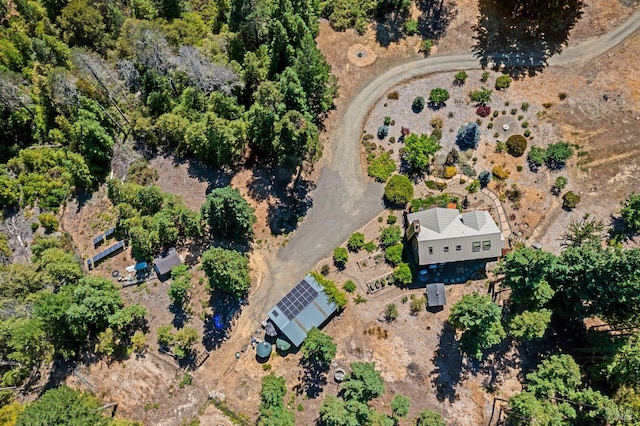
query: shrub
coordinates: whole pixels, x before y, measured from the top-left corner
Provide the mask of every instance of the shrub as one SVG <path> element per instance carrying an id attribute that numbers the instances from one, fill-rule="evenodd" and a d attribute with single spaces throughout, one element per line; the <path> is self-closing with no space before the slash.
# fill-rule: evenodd
<path id="1" fill-rule="evenodd" d="M 562 197 L 563 201 L 563 207 L 567 209 L 572 209 L 576 207 L 581 200 L 581 197 L 571 191 L 566 192 Z"/>
<path id="2" fill-rule="evenodd" d="M 412 107 L 415 112 L 419 112 L 423 110 L 425 105 L 425 100 L 422 96 L 419 96 L 415 97 L 412 103 Z"/>
<path id="3" fill-rule="evenodd" d="M 390 225 L 395 224 L 397 221 L 397 216 L 390 214 L 387 218 L 387 219 L 386 223 Z"/>
<path id="4" fill-rule="evenodd" d="M 481 82 L 485 82 L 488 81 L 489 77 L 490 77 L 490 73 L 488 71 L 484 71 L 481 76 L 480 80 Z"/>
<path id="5" fill-rule="evenodd" d="M 524 135 L 524 136 L 528 138 L 531 134 L 531 132 L 529 129 L 525 130 Z"/>
<path id="6" fill-rule="evenodd" d="M 554 193 L 559 194 L 560 191 L 565 188 L 568 182 L 567 178 L 563 177 L 564 176 L 560 176 L 556 178 L 556 179 L 552 189 Z"/>
<path id="7" fill-rule="evenodd" d="M 413 281 L 411 270 L 407 263 L 400 263 L 394 271 L 394 277 L 397 283 L 401 285 L 410 285 Z"/>
<path id="8" fill-rule="evenodd" d="M 469 94 L 470 99 L 475 102 L 477 102 L 481 104 L 485 104 L 491 101 L 491 95 L 492 91 L 489 89 L 483 88 L 479 90 L 471 91 Z"/>
<path id="9" fill-rule="evenodd" d="M 480 186 L 484 188 L 485 187 L 489 184 L 492 178 L 492 173 L 489 171 L 484 171 L 480 173 L 478 177 L 478 181 L 480 182 Z"/>
<path id="10" fill-rule="evenodd" d="M 390 92 L 387 96 L 387 99 L 392 100 L 398 100 L 399 98 L 399 93 L 396 91 L 392 91 L 394 92 Z"/>
<path id="11" fill-rule="evenodd" d="M 386 151 L 379 156 L 374 159 L 368 167 L 368 175 L 374 178 L 380 182 L 386 182 L 394 171 L 396 170 L 396 165 L 394 161 Z"/>
<path id="12" fill-rule="evenodd" d="M 454 84 L 459 85 L 464 85 L 465 82 L 468 77 L 468 76 L 467 72 L 463 70 L 456 73 L 454 77 Z"/>
<path id="13" fill-rule="evenodd" d="M 504 142 L 498 141 L 497 141 L 494 149 L 496 153 L 501 153 L 505 151 L 506 149 L 506 145 Z"/>
<path id="14" fill-rule="evenodd" d="M 457 170 L 455 166 L 445 166 L 444 171 L 444 177 L 445 179 L 449 179 L 453 177 L 457 172 Z"/>
<path id="15" fill-rule="evenodd" d="M 388 126 L 390 125 L 392 120 L 390 116 L 385 116 L 384 119 L 384 126 Z"/>
<path id="16" fill-rule="evenodd" d="M 396 138 L 393 136 L 389 138 L 389 143 L 391 144 L 395 144 L 396 142 Z"/>
<path id="17" fill-rule="evenodd" d="M 404 29 L 407 35 L 412 36 L 410 35 L 414 35 L 418 33 L 418 21 L 413 19 L 408 19 L 404 24 Z"/>
<path id="18" fill-rule="evenodd" d="M 495 86 L 496 90 L 503 90 L 507 89 L 510 85 L 512 80 L 508 75 L 501 75 L 496 79 Z"/>
<path id="19" fill-rule="evenodd" d="M 479 105 L 476 110 L 476 114 L 480 116 L 481 117 L 487 117 L 491 113 L 491 109 L 489 106 L 485 105 Z"/>
<path id="20" fill-rule="evenodd" d="M 545 149 L 539 147 L 533 146 L 530 151 L 527 158 L 531 168 L 536 169 L 543 165 L 545 162 L 547 157 L 547 153 Z"/>
<path id="21" fill-rule="evenodd" d="M 447 155 L 444 165 L 447 166 L 452 166 L 459 162 L 459 152 L 454 148 L 452 148 Z"/>
<path id="22" fill-rule="evenodd" d="M 494 166 L 492 170 L 492 172 L 493 176 L 494 176 L 500 180 L 503 180 L 508 178 L 510 174 L 510 171 L 506 168 L 502 166 Z"/>
<path id="23" fill-rule="evenodd" d="M 345 248 L 341 247 L 337 247 L 334 251 L 333 256 L 333 260 L 335 265 L 340 268 L 343 267 L 348 260 L 348 252 Z"/>
<path id="24" fill-rule="evenodd" d="M 444 120 L 438 115 L 436 115 L 432 117 L 430 121 L 430 125 L 435 129 L 442 129 L 444 124 Z"/>
<path id="25" fill-rule="evenodd" d="M 56 231 L 59 227 L 59 223 L 56 217 L 53 213 L 49 212 L 44 212 L 46 213 L 42 213 L 38 216 L 38 220 L 43 228 L 44 228 L 46 233 L 51 233 Z"/>
<path id="26" fill-rule="evenodd" d="M 374 241 L 368 241 L 370 242 L 366 242 L 363 247 L 367 253 L 372 253 L 376 250 L 377 246 Z"/>
<path id="27" fill-rule="evenodd" d="M 330 266 L 328 264 L 324 264 L 321 268 L 320 273 L 324 276 L 328 275 L 330 271 Z"/>
<path id="28" fill-rule="evenodd" d="M 516 168 L 518 172 L 521 172 L 523 170 L 523 166 L 521 165 L 517 165 Z"/>
<path id="29" fill-rule="evenodd" d="M 517 121 L 520 121 L 525 117 L 522 115 L 518 115 L 517 119 L 519 120 Z"/>
<path id="30" fill-rule="evenodd" d="M 522 128 L 526 128 L 524 129 L 528 128 L 529 124 L 529 122 L 527 121 L 522 122 Z"/>
<path id="31" fill-rule="evenodd" d="M 442 147 L 436 140 L 425 134 L 417 135 L 413 133 L 404 139 L 405 146 L 402 156 L 406 161 L 414 170 L 421 171 L 426 170 L 433 155 Z"/>
<path id="32" fill-rule="evenodd" d="M 475 180 L 469 184 L 466 188 L 466 190 L 470 193 L 477 193 L 480 188 L 481 185 L 479 180 Z"/>
<path id="33" fill-rule="evenodd" d="M 364 234 L 360 232 L 354 232 L 349 238 L 347 244 L 348 249 L 353 252 L 357 252 L 361 249 L 363 248 L 365 240 Z"/>
<path id="34" fill-rule="evenodd" d="M 397 244 L 386 248 L 385 251 L 385 259 L 390 265 L 395 266 L 399 264 L 402 260 L 403 248 L 403 244 Z"/>
<path id="35" fill-rule="evenodd" d="M 495 110 L 494 109 L 492 116 L 495 118 L 499 116 L 499 111 Z"/>
<path id="36" fill-rule="evenodd" d="M 517 114 L 517 110 L 516 108 L 512 108 L 510 111 L 511 116 L 512 115 L 516 115 Z"/>
<path id="37" fill-rule="evenodd" d="M 384 199 L 390 204 L 396 206 L 403 206 L 413 198 L 413 186 L 410 180 L 405 175 L 395 175 L 390 178 L 385 187 L 384 192 Z"/>
<path id="38" fill-rule="evenodd" d="M 351 280 L 347 280 L 343 285 L 343 289 L 347 292 L 349 293 L 353 293 L 356 289 L 357 287 L 355 283 Z"/>
<path id="39" fill-rule="evenodd" d="M 422 297 L 416 298 L 417 297 L 412 297 L 410 305 L 410 308 L 412 315 L 416 315 L 425 307 L 426 303 L 426 299 L 423 295 Z"/>
<path id="40" fill-rule="evenodd" d="M 396 304 L 388 304 L 385 309 L 385 319 L 388 321 L 392 321 L 398 318 L 398 311 L 396 306 L 394 305 Z"/>
<path id="41" fill-rule="evenodd" d="M 573 149 L 567 142 L 561 141 L 556 142 L 548 145 L 546 151 L 546 163 L 549 168 L 554 169 L 558 169 L 564 167 L 566 162 L 573 154 Z"/>
<path id="42" fill-rule="evenodd" d="M 525 137 L 521 135 L 513 135 L 508 138 L 506 144 L 507 150 L 509 154 L 515 157 L 521 157 L 524 153 L 527 147 L 527 141 Z"/>
<path id="43" fill-rule="evenodd" d="M 488 122 L 487 129 L 491 129 L 493 128 L 493 124 L 491 121 L 489 124 Z"/>
<path id="44" fill-rule="evenodd" d="M 329 300 L 337 304 L 339 310 L 341 310 L 345 307 L 347 303 L 347 299 L 346 294 L 339 289 L 332 280 L 327 279 L 326 277 L 316 272 L 311 272 L 311 274 L 322 287 L 327 295 Z"/>
<path id="45" fill-rule="evenodd" d="M 428 56 L 430 53 L 433 46 L 433 41 L 429 39 L 422 41 L 419 51 L 424 54 Z"/>
<path id="46" fill-rule="evenodd" d="M 563 92 L 560 92 L 558 96 L 561 101 L 565 100 L 567 96 L 567 94 Z"/>
<path id="47" fill-rule="evenodd" d="M 450 98 L 449 92 L 446 89 L 438 87 L 433 89 L 430 91 L 429 100 L 431 104 L 435 107 L 441 107 L 445 105 L 447 100 Z"/>
<path id="48" fill-rule="evenodd" d="M 390 226 L 383 228 L 379 237 L 380 243 L 382 247 L 386 249 L 386 248 L 397 244 L 401 241 L 402 237 L 402 231 L 400 227 L 396 225 L 390 225 Z"/>
<path id="49" fill-rule="evenodd" d="M 525 112 L 527 111 L 529 107 L 529 103 L 527 102 L 525 102 L 521 104 L 521 110 Z"/>
<path id="50" fill-rule="evenodd" d="M 377 135 L 379 139 L 384 139 L 388 134 L 389 130 L 388 125 L 381 125 L 383 126 L 379 126 L 377 130 Z"/>
<path id="51" fill-rule="evenodd" d="M 461 149 L 476 149 L 480 138 L 480 130 L 479 126 L 475 123 L 470 123 L 465 126 L 460 127 L 456 137 L 456 142 Z"/>

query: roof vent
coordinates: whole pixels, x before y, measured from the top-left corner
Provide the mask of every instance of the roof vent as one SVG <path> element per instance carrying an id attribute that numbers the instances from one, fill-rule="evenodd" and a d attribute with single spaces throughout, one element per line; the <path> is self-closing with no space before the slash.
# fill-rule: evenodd
<path id="1" fill-rule="evenodd" d="M 414 232 L 416 235 L 419 234 L 421 226 L 419 220 L 414 220 L 412 224 Z"/>

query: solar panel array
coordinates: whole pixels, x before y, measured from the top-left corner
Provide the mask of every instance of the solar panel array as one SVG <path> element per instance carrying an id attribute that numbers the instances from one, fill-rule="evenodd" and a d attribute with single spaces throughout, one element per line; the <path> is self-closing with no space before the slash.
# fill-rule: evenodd
<path id="1" fill-rule="evenodd" d="M 318 297 L 318 292 L 304 279 L 289 292 L 281 301 L 277 303 L 277 307 L 282 311 L 289 320 L 291 320 L 295 317 Z"/>
<path id="2" fill-rule="evenodd" d="M 117 252 L 118 252 L 124 248 L 124 241 L 120 241 L 115 244 L 104 250 L 92 258 L 87 260 L 87 266 L 90 268 L 94 266 L 98 263 L 103 260 L 107 257 Z"/>
<path id="3" fill-rule="evenodd" d="M 115 227 L 112 227 L 105 231 L 104 236 L 106 238 L 108 238 L 115 233 Z"/>

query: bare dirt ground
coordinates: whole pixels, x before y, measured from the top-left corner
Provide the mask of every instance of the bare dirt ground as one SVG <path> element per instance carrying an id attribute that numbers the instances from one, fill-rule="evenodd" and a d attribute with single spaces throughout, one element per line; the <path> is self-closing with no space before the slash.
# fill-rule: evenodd
<path id="1" fill-rule="evenodd" d="M 493 109 L 509 109 L 525 101 L 531 103 L 529 123 L 538 122 L 531 145 L 563 138 L 589 154 L 574 158 L 568 163 L 569 189 L 582 193 L 583 201 L 574 212 L 564 212 L 548 191 L 556 175 L 515 170 L 524 160 L 493 153 L 490 136 L 478 151 L 478 164 L 505 164 L 512 172 L 509 181 L 527 187 L 521 209 L 507 212 L 516 215 L 511 225 L 528 224 L 520 227 L 525 238 L 542 241 L 547 248 L 559 249 L 557 237 L 568 223 L 588 213 L 606 220 L 618 210 L 619 202 L 631 189 L 640 192 L 638 172 L 640 124 L 640 87 L 634 71 L 640 66 L 640 36 L 636 36 L 599 58 L 598 62 L 568 69 L 550 68 L 534 78 L 517 81 L 504 93 L 494 94 Z M 375 360 L 386 381 L 387 393 L 373 406 L 389 413 L 388 403 L 396 392 L 412 397 L 411 417 L 427 406 L 442 413 L 449 424 L 469 425 L 488 422 L 494 397 L 485 388 L 496 371 L 466 364 L 457 354 L 453 332 L 442 325 L 449 312 L 409 314 L 409 307 L 400 300 L 411 291 L 390 289 L 357 306 L 351 302 L 345 313 L 325 327 L 338 343 L 337 363 L 344 366 L 355 360 Z M 225 424 L 216 408 L 205 404 L 211 391 L 223 391 L 230 408 L 254 418 L 258 414 L 260 378 L 267 373 L 249 350 L 236 359 L 235 352 L 260 330 L 254 322 L 240 318 L 229 342 L 222 345 L 194 375 L 194 385 L 181 389 L 176 387 L 182 373 L 165 364 L 155 347 L 154 327 L 171 321 L 165 283 L 123 291 L 125 299 L 149 305 L 152 316 L 149 355 L 109 365 L 94 361 L 84 370 L 106 399 L 120 402 L 119 414 L 144 420 L 145 424 L 179 424 L 200 416 L 201 424 Z M 189 207 L 198 208 L 208 189 L 231 182 L 252 199 L 259 218 L 251 260 L 253 280 L 259 284 L 267 270 L 265 259 L 273 259 L 278 248 L 287 241 L 287 235 L 273 236 L 269 229 L 270 211 L 279 204 L 278 184 L 290 180 L 290 176 L 262 176 L 263 170 L 250 165 L 233 176 L 221 175 L 169 159 L 154 159 L 151 165 L 159 170 L 162 189 L 182 196 Z M 318 42 L 340 80 L 340 95 L 326 122 L 325 142 L 352 97 L 373 77 L 397 64 L 420 58 L 417 50 L 421 39 L 415 36 L 382 48 L 375 38 L 375 30 L 359 37 L 352 31 L 337 34 L 323 21 Z M 93 254 L 91 239 L 114 221 L 113 211 L 103 192 L 97 192 L 81 206 L 68 205 L 62 221 L 65 231 L 70 232 L 83 257 Z M 608 31 L 638 8 L 615 0 L 588 0 L 583 16 L 571 33 L 570 45 Z M 298 355 L 272 356 L 271 370 L 285 377 L 294 396 L 285 402 L 295 410 L 297 424 L 312 424 L 323 396 L 308 398 L 294 389 L 301 372 Z M 454 4 L 457 12 L 437 46 L 439 53 L 468 52 L 473 45 L 473 29 L 477 15 L 476 0 L 460 0 Z M 507 362 L 500 363 L 498 396 L 507 397 L 519 390 L 518 366 L 510 363 L 514 356 L 505 349 L 499 353 Z M 469 291 L 486 291 L 484 279 L 467 284 L 446 287 L 449 306 Z M 349 57 L 350 46 L 360 44 L 377 56 L 373 64 L 358 67 Z M 102 264 L 94 273 L 109 276 L 110 271 L 130 265 L 132 261 L 126 252 Z M 392 302 L 399 306 L 400 318 L 391 324 L 377 322 L 386 304 Z M 199 285 L 193 304 L 196 324 L 204 296 Z M 326 154 L 314 171 L 306 176 L 315 177 L 321 166 L 331 161 L 330 150 L 325 147 Z M 336 394 L 338 387 L 329 380 L 323 392 Z M 424 111 L 424 121 L 413 124 L 416 129 L 429 123 Z M 479 78 L 473 74 L 462 94 Z M 547 109 L 540 106 L 547 101 L 554 104 Z M 557 95 L 562 92 L 568 96 L 562 102 Z M 512 106 L 501 107 L 508 100 Z"/>

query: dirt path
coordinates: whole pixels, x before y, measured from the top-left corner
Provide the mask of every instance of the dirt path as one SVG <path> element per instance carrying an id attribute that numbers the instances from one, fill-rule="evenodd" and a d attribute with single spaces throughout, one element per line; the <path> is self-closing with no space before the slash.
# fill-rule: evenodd
<path id="1" fill-rule="evenodd" d="M 320 259 L 348 238 L 351 231 L 362 226 L 383 210 L 382 197 L 383 186 L 368 179 L 360 159 L 360 138 L 362 126 L 370 110 L 380 98 L 395 86 L 404 81 L 434 73 L 477 69 L 481 68 L 477 57 L 471 54 L 434 56 L 400 65 L 391 69 L 374 79 L 354 98 L 345 111 L 333 133 L 330 156 L 332 161 L 323 168 L 312 196 L 314 203 L 304 220 L 285 246 L 266 261 L 269 270 L 246 312 L 253 321 L 261 321 L 266 316 L 267 310 L 285 294 L 306 272 L 314 267 Z M 636 12 L 622 24 L 605 35 L 565 49 L 562 54 L 553 57 L 547 62 L 551 66 L 560 66 L 589 61 L 617 45 L 640 28 L 640 12 Z"/>

